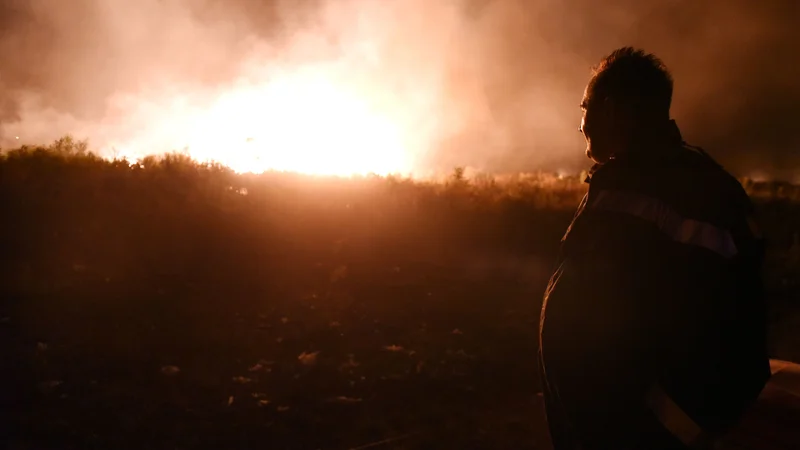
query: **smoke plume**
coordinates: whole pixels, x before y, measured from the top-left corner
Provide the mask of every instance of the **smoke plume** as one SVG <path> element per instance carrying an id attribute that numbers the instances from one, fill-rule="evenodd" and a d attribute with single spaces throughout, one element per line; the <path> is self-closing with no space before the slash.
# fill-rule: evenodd
<path id="1" fill-rule="evenodd" d="M 497 173 L 543 169 L 576 170 L 587 165 L 577 127 L 581 116 L 578 106 L 591 66 L 615 48 L 626 45 L 641 47 L 662 57 L 676 79 L 673 113 L 688 141 L 704 147 L 729 169 L 743 176 L 758 171 L 784 178 L 793 177 L 800 163 L 796 105 L 800 102 L 800 41 L 794 35 L 800 11 L 797 1 L 606 0 L 438 0 L 140 0 L 133 2 L 110 0 L 0 0 L 0 146 L 43 143 L 69 133 L 106 152 L 159 153 L 192 145 L 191 130 L 213 128 L 215 120 L 195 121 L 198 112 L 228 101 L 224 119 L 267 129 L 267 110 L 247 102 L 270 102 L 273 97 L 230 94 L 287 77 L 322 76 L 362 97 L 402 130 L 404 143 L 413 154 L 412 169 L 419 172 L 466 166 Z M 213 144 L 225 147 L 225 139 L 248 140 L 247 130 L 237 128 Z"/>

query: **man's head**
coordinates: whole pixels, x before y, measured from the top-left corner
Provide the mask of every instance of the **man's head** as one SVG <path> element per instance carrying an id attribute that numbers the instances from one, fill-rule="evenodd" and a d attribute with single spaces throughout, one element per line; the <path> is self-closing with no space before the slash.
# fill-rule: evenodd
<path id="1" fill-rule="evenodd" d="M 630 47 L 625 47 L 616 50 L 602 60 L 593 70 L 592 78 L 587 85 L 581 105 L 583 116 L 580 128 L 587 142 L 587 156 L 599 163 L 604 163 L 616 153 L 627 151 L 642 143 L 646 136 L 656 130 L 663 129 L 670 119 L 670 110 L 673 87 L 672 77 L 660 59 L 653 55 Z"/>

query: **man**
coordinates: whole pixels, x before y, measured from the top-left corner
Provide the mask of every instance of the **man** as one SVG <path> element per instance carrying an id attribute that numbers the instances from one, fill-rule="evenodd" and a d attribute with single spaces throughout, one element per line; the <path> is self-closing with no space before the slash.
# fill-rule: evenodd
<path id="1" fill-rule="evenodd" d="M 587 144 L 586 155 L 596 162 L 587 179 L 590 187 L 565 235 L 559 260 L 546 292 L 540 324 L 539 360 L 549 427 L 555 449 L 666 449 L 711 448 L 716 438 L 730 428 L 757 397 L 770 375 L 766 344 L 766 315 L 760 275 L 763 249 L 750 201 L 739 183 L 700 149 L 685 144 L 670 114 L 673 81 L 663 63 L 653 55 L 627 47 L 612 52 L 594 70 L 583 97 L 581 128 Z"/>

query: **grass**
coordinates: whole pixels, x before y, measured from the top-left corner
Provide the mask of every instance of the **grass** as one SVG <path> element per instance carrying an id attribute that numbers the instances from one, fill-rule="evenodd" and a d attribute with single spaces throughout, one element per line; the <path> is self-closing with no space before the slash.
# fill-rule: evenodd
<path id="1" fill-rule="evenodd" d="M 48 147 L 15 149 L 0 159 L 0 197 L 5 205 L 0 237 L 3 252 L 0 310 L 0 350 L 8 363 L 1 390 L 7 427 L 1 430 L 15 448 L 137 448 L 172 449 L 239 448 L 314 449 L 388 448 L 547 448 L 536 371 L 536 335 L 541 296 L 562 234 L 585 188 L 580 178 L 538 174 L 468 179 L 460 170 L 443 180 L 425 182 L 391 177 L 325 178 L 279 173 L 239 176 L 220 166 L 198 164 L 181 155 L 148 158 L 136 165 L 96 158 L 80 143 L 65 138 Z M 773 355 L 798 360 L 796 299 L 800 249 L 795 232 L 800 226 L 795 186 L 742 181 L 757 201 L 770 242 L 767 278 L 771 298 Z"/>

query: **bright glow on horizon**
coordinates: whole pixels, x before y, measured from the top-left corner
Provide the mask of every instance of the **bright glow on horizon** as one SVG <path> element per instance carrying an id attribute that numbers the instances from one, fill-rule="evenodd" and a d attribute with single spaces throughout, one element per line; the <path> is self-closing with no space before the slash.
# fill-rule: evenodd
<path id="1" fill-rule="evenodd" d="M 225 165 L 237 172 L 289 171 L 309 174 L 346 176 L 372 173 L 380 175 L 412 173 L 412 150 L 402 127 L 391 119 L 390 111 L 380 110 L 364 90 L 337 83 L 324 71 L 307 70 L 280 74 L 261 84 L 241 83 L 220 95 L 206 106 L 192 105 L 177 96 L 166 109 L 153 105 L 145 116 L 151 117 L 144 130 L 129 141 L 114 143 L 103 149 L 103 154 L 132 161 L 152 153 L 156 146 L 170 145 L 169 151 L 182 151 L 197 161 L 214 161 Z"/>

